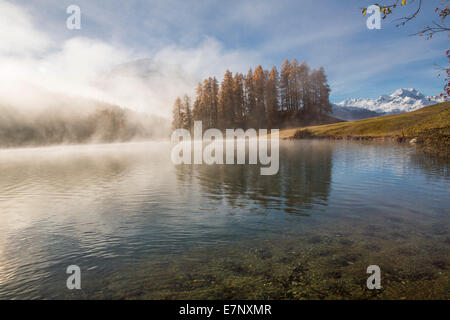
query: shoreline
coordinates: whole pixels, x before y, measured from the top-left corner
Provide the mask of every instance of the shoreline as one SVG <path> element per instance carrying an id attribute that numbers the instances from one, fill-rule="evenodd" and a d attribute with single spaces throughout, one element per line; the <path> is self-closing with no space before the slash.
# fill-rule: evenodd
<path id="1" fill-rule="evenodd" d="M 350 136 L 314 135 L 307 128 L 298 130 L 291 136 L 280 138 L 283 140 L 311 140 L 315 139 L 320 140 L 327 140 L 342 141 L 340 140 L 351 141 L 384 142 L 404 144 L 408 144 L 412 147 L 414 147 L 419 151 L 425 154 L 436 157 L 441 159 L 450 160 L 450 142 L 449 144 L 450 136 L 448 135 L 436 136 L 432 135 L 404 136 Z"/>
<path id="2" fill-rule="evenodd" d="M 313 139 L 344 140 L 367 141 L 385 141 L 401 143 L 408 143 L 424 153 L 444 159 L 450 159 L 450 103 L 448 102 L 422 108 L 412 112 L 402 114 L 378 117 L 333 124 L 285 129 L 280 131 L 280 139 L 290 140 Z"/>

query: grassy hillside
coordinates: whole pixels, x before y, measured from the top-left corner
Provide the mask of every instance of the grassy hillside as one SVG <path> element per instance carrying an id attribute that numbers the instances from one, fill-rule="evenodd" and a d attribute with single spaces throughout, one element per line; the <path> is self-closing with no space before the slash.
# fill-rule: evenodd
<path id="1" fill-rule="evenodd" d="M 425 150 L 429 152 L 447 156 L 450 154 L 450 102 L 446 102 L 426 107 L 416 111 L 395 115 L 377 117 L 354 121 L 302 128 L 283 130 L 279 133 L 281 138 L 316 138 L 349 139 L 394 139 L 398 141 L 404 141 L 416 138 L 417 144 Z"/>

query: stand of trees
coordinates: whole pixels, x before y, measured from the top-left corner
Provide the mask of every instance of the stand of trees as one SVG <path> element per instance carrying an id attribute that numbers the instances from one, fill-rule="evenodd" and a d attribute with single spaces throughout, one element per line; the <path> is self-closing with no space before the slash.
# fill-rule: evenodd
<path id="1" fill-rule="evenodd" d="M 214 77 L 207 78 L 198 84 L 195 98 L 192 99 L 186 95 L 182 98 L 177 98 L 174 104 L 172 129 L 180 128 L 191 129 L 194 121 L 199 120 L 203 121 L 203 128 L 217 128 L 221 129 L 230 128 L 276 128 L 284 126 L 316 121 L 331 111 L 331 105 L 329 101 L 330 90 L 324 69 L 311 70 L 305 62 L 299 64 L 297 59 L 290 61 L 286 60 L 282 63 L 280 74 L 275 66 L 270 70 L 264 70 L 260 64 L 254 70 L 250 69 L 247 74 L 226 72 L 221 83 Z"/>

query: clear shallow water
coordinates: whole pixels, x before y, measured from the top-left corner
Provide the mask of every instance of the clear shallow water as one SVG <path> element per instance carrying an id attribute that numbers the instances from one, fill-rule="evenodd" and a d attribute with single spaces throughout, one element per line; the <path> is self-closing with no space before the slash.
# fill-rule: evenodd
<path id="1" fill-rule="evenodd" d="M 261 176 L 258 166 L 239 165 L 227 166 L 174 166 L 170 160 L 170 144 L 164 142 L 43 148 L 0 151 L 0 299 L 34 298 L 194 299 L 198 298 L 309 299 L 422 298 L 449 299 L 450 208 L 450 164 L 419 156 L 408 146 L 346 142 L 306 141 L 284 141 L 280 149 L 280 170 L 277 176 Z M 366 289 L 366 267 L 374 263 L 381 267 L 383 289 L 375 292 Z M 66 266 L 79 265 L 82 271 L 82 291 L 66 290 Z"/>

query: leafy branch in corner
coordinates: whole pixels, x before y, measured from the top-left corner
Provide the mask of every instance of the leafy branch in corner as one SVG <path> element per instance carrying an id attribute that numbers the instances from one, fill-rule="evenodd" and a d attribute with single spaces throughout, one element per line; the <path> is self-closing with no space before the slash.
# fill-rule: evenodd
<path id="1" fill-rule="evenodd" d="M 418 32 L 412 35 L 423 37 L 428 40 L 432 38 L 434 34 L 450 31 L 450 27 L 446 25 L 445 20 L 450 13 L 450 5 L 449 7 L 450 0 L 441 0 L 439 6 L 435 10 L 436 15 L 439 17 L 439 21 L 432 21 L 432 23 L 425 26 Z M 408 0 L 393 0 L 388 5 L 374 4 L 379 7 L 379 9 L 383 16 L 381 17 L 384 19 L 394 12 L 392 11 L 399 7 L 408 6 Z M 419 0 L 414 12 L 395 21 L 400 21 L 396 26 L 403 26 L 418 16 L 422 9 L 423 1 Z M 450 68 L 442 68 L 446 73 L 444 92 L 440 96 L 446 100 L 448 100 L 450 96 Z M 364 17 L 367 13 L 367 8 L 362 8 L 362 14 Z M 446 55 L 450 62 L 450 50 L 446 50 Z"/>

